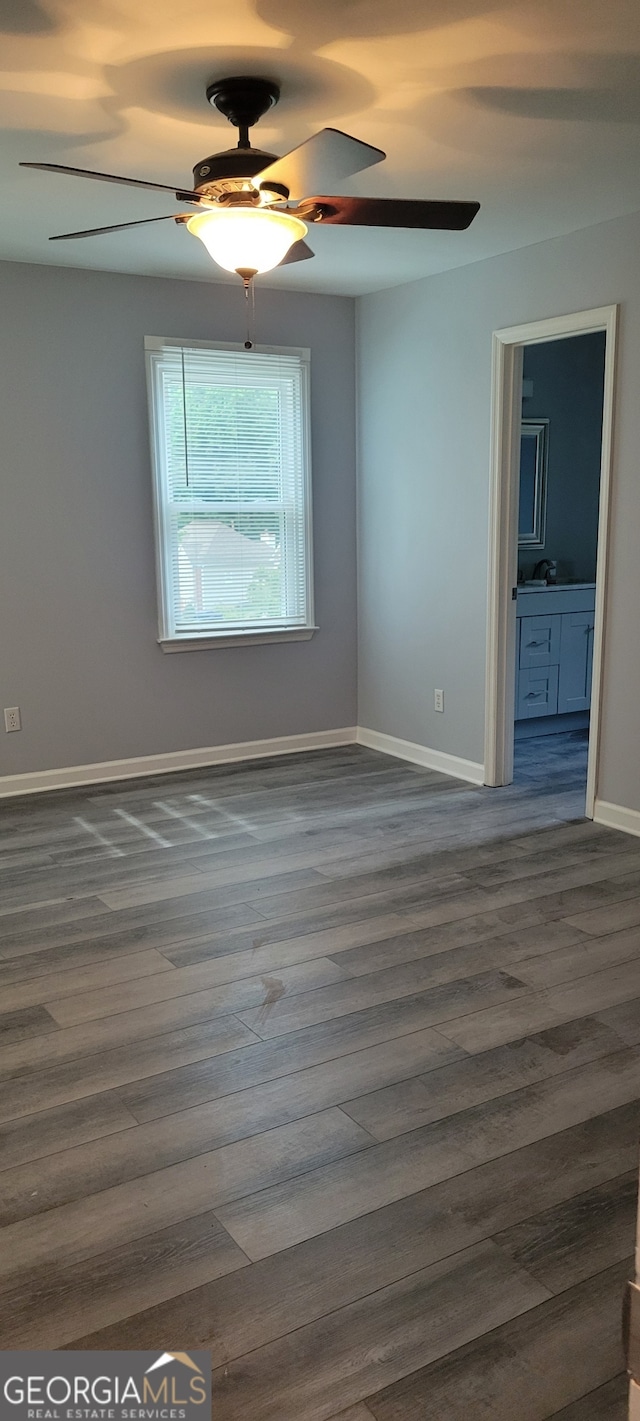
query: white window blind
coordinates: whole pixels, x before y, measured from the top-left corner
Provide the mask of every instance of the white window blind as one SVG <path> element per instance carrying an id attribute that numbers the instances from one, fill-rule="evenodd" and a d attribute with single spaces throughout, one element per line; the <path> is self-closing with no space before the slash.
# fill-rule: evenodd
<path id="1" fill-rule="evenodd" d="M 184 640 L 233 632 L 303 628 L 312 626 L 311 545 L 308 434 L 308 355 L 304 352 L 248 351 L 147 339 L 162 638 Z"/>

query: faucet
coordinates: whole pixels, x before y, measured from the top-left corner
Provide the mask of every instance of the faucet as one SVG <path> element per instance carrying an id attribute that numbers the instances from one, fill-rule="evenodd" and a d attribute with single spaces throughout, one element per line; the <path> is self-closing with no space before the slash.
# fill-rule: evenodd
<path id="1" fill-rule="evenodd" d="M 536 565 L 533 571 L 533 580 L 543 580 L 548 584 L 556 582 L 557 563 L 553 560 L 541 559 Z"/>

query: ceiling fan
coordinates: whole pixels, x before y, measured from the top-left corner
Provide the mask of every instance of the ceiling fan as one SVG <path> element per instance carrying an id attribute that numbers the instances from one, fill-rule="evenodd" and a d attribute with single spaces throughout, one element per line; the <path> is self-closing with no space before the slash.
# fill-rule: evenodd
<path id="1" fill-rule="evenodd" d="M 179 203 L 198 209 L 193 213 L 172 214 L 57 235 L 51 241 L 89 237 L 164 220 L 174 220 L 202 240 L 214 261 L 240 276 L 247 287 L 254 276 L 284 264 L 310 258 L 315 254 L 304 240 L 311 224 L 424 229 L 466 230 L 479 210 L 478 202 L 387 199 L 345 196 L 309 196 L 309 192 L 331 185 L 384 159 L 385 152 L 335 129 L 326 127 L 281 158 L 251 146 L 248 130 L 280 99 L 279 85 L 263 78 L 244 76 L 217 81 L 207 87 L 207 98 L 239 131 L 238 146 L 203 159 L 194 167 L 192 189 L 49 163 L 22 162 L 19 166 L 172 193 Z"/>

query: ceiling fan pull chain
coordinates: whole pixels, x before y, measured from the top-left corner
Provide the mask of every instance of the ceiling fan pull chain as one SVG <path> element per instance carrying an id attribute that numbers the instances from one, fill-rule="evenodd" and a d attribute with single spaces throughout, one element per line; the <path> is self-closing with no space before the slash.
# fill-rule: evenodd
<path id="1" fill-rule="evenodd" d="M 252 277 L 244 278 L 245 309 L 247 318 L 246 335 L 244 347 L 247 351 L 253 349 L 255 340 L 255 289 Z M 251 291 L 251 304 L 249 304 L 250 296 Z"/>
<path id="2" fill-rule="evenodd" d="M 246 330 L 245 349 L 252 349 L 250 322 L 249 291 L 249 283 L 247 282 L 244 287 L 246 321 Z"/>

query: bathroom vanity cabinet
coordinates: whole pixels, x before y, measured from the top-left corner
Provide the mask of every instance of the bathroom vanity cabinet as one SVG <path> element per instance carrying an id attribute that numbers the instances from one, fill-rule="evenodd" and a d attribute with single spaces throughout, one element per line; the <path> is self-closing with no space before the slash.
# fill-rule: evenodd
<path id="1" fill-rule="evenodd" d="M 517 600 L 516 720 L 560 716 L 589 710 L 592 674 L 595 583 L 519 590 Z"/>

